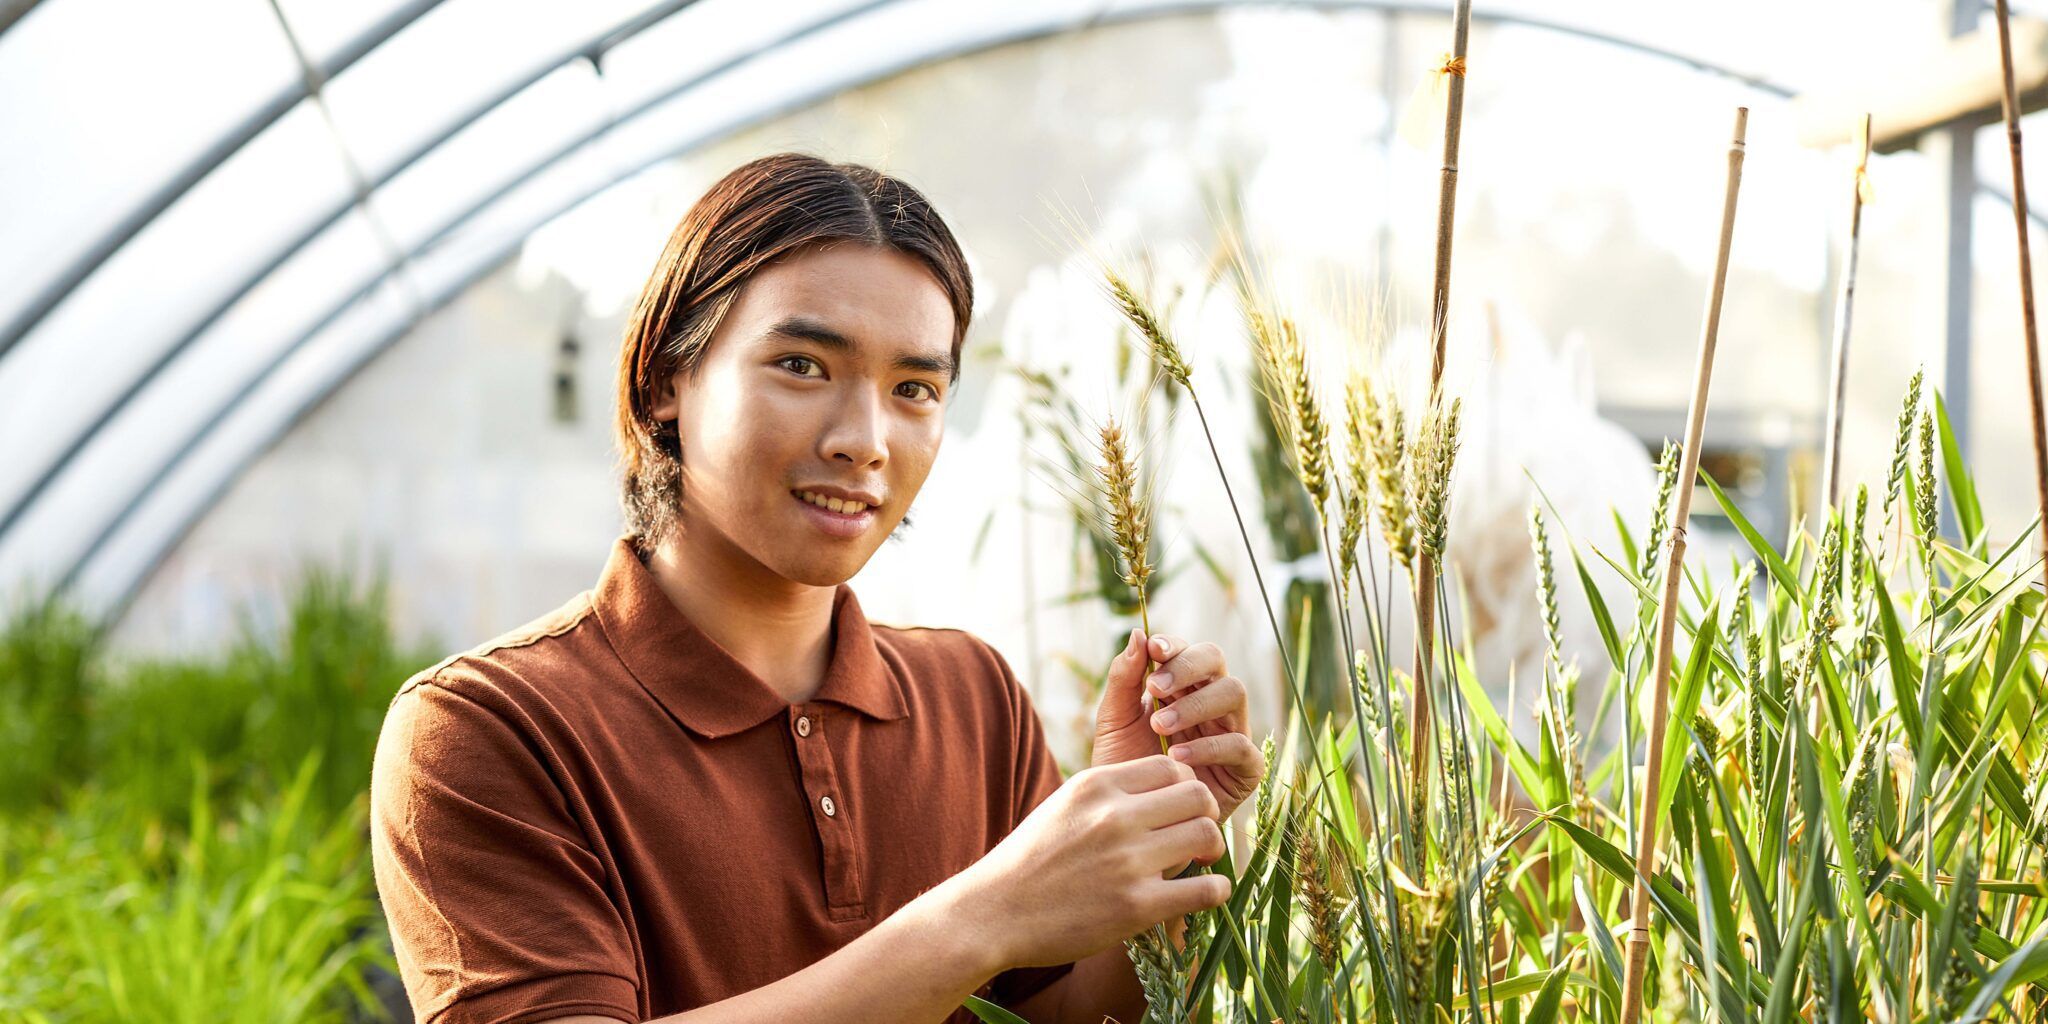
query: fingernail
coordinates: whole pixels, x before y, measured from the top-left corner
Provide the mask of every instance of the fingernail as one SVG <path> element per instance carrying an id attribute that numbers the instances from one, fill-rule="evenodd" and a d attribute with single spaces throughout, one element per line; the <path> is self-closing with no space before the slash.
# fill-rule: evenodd
<path id="1" fill-rule="evenodd" d="M 1179 717 L 1177 711 L 1172 708 L 1166 708 L 1154 715 L 1153 720 L 1155 727 L 1162 730 L 1171 730 L 1177 722 Z"/>
<path id="2" fill-rule="evenodd" d="M 1147 678 L 1146 683 L 1162 694 L 1170 691 L 1171 673 L 1163 670 L 1155 672 Z"/>
<path id="3" fill-rule="evenodd" d="M 1190 756 L 1190 751 L 1184 746 L 1175 746 L 1170 749 L 1170 754 L 1175 760 L 1184 762 L 1188 760 Z"/>

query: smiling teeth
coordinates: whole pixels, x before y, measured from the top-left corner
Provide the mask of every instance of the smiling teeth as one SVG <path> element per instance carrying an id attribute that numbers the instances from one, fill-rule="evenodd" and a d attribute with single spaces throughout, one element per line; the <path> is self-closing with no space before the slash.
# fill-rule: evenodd
<path id="1" fill-rule="evenodd" d="M 856 501 L 847 501 L 807 491 L 799 491 L 798 496 L 808 502 L 838 513 L 847 514 L 857 514 L 866 510 L 870 506 Z"/>

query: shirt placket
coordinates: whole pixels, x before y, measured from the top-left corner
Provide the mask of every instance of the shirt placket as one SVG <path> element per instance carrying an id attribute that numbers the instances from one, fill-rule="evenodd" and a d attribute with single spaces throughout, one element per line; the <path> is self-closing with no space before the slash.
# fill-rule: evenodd
<path id="1" fill-rule="evenodd" d="M 866 916 L 857 849 L 848 819 L 849 810 L 836 773 L 823 706 L 809 703 L 790 707 L 788 718 L 813 829 L 822 854 L 823 884 L 829 917 L 837 922 Z"/>

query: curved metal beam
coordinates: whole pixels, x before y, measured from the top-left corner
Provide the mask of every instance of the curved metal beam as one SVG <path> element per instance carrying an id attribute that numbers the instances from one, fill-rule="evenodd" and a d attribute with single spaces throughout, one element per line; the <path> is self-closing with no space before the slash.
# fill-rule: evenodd
<path id="1" fill-rule="evenodd" d="M 742 118 L 715 133 L 688 140 L 549 213 L 549 218 L 655 164 L 846 91 L 930 64 L 995 48 L 1100 25 L 1140 21 L 1240 7 L 1305 8 L 1323 10 L 1369 10 L 1395 14 L 1449 16 L 1448 6 L 1407 0 L 1175 0 L 1145 7 L 1104 10 L 1086 18 L 1052 17 L 958 45 L 940 46 L 849 82 L 834 83 Z M 254 375 L 163 464 L 100 531 L 64 575 L 57 589 L 69 591 L 93 555 L 134 516 L 141 505 L 220 424 L 234 407 L 263 385 L 291 356 L 354 303 L 373 291 L 397 271 L 388 269 L 343 300 Z M 625 123 L 754 57 L 751 53 L 697 75 L 567 145 L 480 201 L 410 251 L 409 257 L 425 251 L 526 182 Z M 1656 57 L 1735 81 L 1775 97 L 1790 97 L 1792 90 L 1775 82 L 1663 48 L 1550 20 L 1515 14 L 1474 14 L 1480 21 L 1554 32 Z M 167 535 L 167 540 L 123 588 L 121 608 L 198 518 L 275 440 L 275 436 L 256 446 L 193 513 Z M 877 0 L 797 30 L 764 48 L 787 45 L 893 1 Z M 408 329 L 415 319 L 373 344 L 353 366 L 357 369 Z M 523 234 L 473 277 L 466 279 L 465 287 L 509 256 L 525 238 Z M 437 309 L 461 292 L 457 289 L 422 306 L 423 310 Z M 345 383 L 353 369 L 322 390 L 321 396 Z M 305 413 L 302 407 L 278 433 L 281 437 Z M 92 433 L 106 420 L 96 418 Z"/>
<path id="2" fill-rule="evenodd" d="M 199 183 L 313 92 L 314 81 L 302 77 L 296 86 L 281 92 L 191 161 L 113 227 L 0 330 L 0 354 L 2 358 L 110 258 Z M 442 0 L 413 0 L 343 45 L 329 61 L 316 70 L 321 82 L 341 74 L 369 53 L 437 6 Z"/>
<path id="3" fill-rule="evenodd" d="M 0 36 L 4 33 L 37 6 L 40 0 L 6 0 L 0 3 Z"/>
<path id="4" fill-rule="evenodd" d="M 0 514 L 0 542 L 110 421 L 270 274 L 356 208 L 353 198 L 339 203 L 265 265 L 252 272 L 161 353 L 112 400 L 102 405 L 56 456 L 48 460 L 26 490 L 7 500 Z M 368 186 L 375 191 L 474 123 L 548 75 L 579 58 L 597 62 L 612 49 L 691 5 L 696 0 L 668 0 L 611 30 L 566 49 L 511 87 L 470 108 L 434 137 L 416 147 Z M 1179 0 L 1147 7 L 1098 12 L 1090 18 L 1069 18 L 1049 31 L 1068 31 L 1101 23 L 1211 11 L 1232 6 L 1301 7 L 1330 10 L 1373 10 L 1388 14 L 1449 16 L 1449 7 L 1410 0 L 1246 0 L 1218 2 Z M 1481 13 L 1481 21 L 1554 32 L 1677 63 L 1692 69 L 1730 79 L 1775 96 L 1788 97 L 1793 93 L 1785 86 L 1692 56 L 1602 32 L 1526 15 Z M 781 45 L 883 5 L 870 2 L 800 28 L 768 46 Z M 626 121 L 735 64 L 735 60 L 696 77 L 617 120 Z M 602 129 L 580 139 L 489 198 L 494 199 L 603 133 Z M 438 233 L 414 253 L 447 234 Z M 475 210 L 456 218 L 458 225 Z"/>
<path id="5" fill-rule="evenodd" d="M 156 378 L 267 277 L 357 207 L 360 201 L 353 196 L 335 205 L 277 253 L 269 262 L 246 276 L 138 374 L 79 431 L 54 458 L 49 459 L 28 487 L 7 502 L 0 513 L 0 538 L 4 538 L 13 525 L 97 435 L 114 411 L 128 406 Z M 611 49 L 697 2 L 693 0 L 667 0 L 628 21 L 560 52 L 555 58 L 542 63 L 509 88 L 472 107 L 431 138 L 406 153 L 387 170 L 366 183 L 372 194 L 468 127 L 537 82 L 576 60 L 600 61 Z M 179 195 L 197 181 L 184 183 Z M 0 344 L 0 359 L 6 356 L 6 347 Z"/>

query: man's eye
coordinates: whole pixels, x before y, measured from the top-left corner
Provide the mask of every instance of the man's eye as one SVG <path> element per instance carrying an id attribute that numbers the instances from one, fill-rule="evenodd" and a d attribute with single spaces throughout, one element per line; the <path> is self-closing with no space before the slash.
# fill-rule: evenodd
<path id="1" fill-rule="evenodd" d="M 939 396 L 936 388 L 927 383 L 919 381 L 910 381 L 898 386 L 901 388 L 905 387 L 923 390 L 929 400 L 936 401 Z M 914 394 L 906 397 L 918 397 Z"/>
<path id="2" fill-rule="evenodd" d="M 778 364 L 788 368 L 791 364 L 801 364 L 801 366 L 816 366 L 815 361 L 807 357 L 801 356 L 789 356 L 778 360 Z M 802 376 L 812 376 L 804 371 L 800 367 L 793 371 Z"/>

